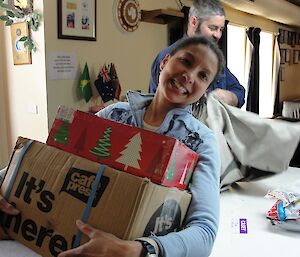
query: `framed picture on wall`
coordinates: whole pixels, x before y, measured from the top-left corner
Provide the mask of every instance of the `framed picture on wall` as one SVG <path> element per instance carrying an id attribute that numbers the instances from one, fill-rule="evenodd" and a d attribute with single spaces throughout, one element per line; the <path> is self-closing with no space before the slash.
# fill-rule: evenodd
<path id="1" fill-rule="evenodd" d="M 297 37 L 297 33 L 293 32 L 292 32 L 291 36 L 292 38 L 291 42 L 291 46 L 295 46 L 297 42 L 296 35 Z"/>
<path id="2" fill-rule="evenodd" d="M 298 33 L 294 33 L 294 38 L 295 36 L 294 41 L 294 46 L 297 45 L 298 45 L 298 38 L 299 34 Z"/>
<path id="3" fill-rule="evenodd" d="M 286 49 L 285 52 L 285 62 L 288 63 L 290 62 L 290 49 Z"/>
<path id="4" fill-rule="evenodd" d="M 288 31 L 287 38 L 287 44 L 291 45 L 292 39 L 292 35 L 290 31 Z"/>
<path id="5" fill-rule="evenodd" d="M 299 60 L 299 50 L 293 50 L 293 64 L 298 64 Z"/>
<path id="6" fill-rule="evenodd" d="M 284 64 L 285 62 L 286 49 L 280 49 L 280 64 Z"/>
<path id="7" fill-rule="evenodd" d="M 13 55 L 13 59 L 14 65 L 27 64 L 32 64 L 31 53 L 28 49 L 28 47 L 24 47 L 24 41 L 20 40 L 22 37 L 30 35 L 29 34 L 28 22 L 22 22 L 20 23 L 15 23 L 10 26 L 11 32 L 12 47 Z"/>
<path id="8" fill-rule="evenodd" d="M 281 66 L 280 65 L 279 72 L 279 78 L 281 82 L 285 81 L 285 68 Z"/>
<path id="9" fill-rule="evenodd" d="M 96 0 L 57 0 L 58 12 L 58 38 L 61 39 L 85 40 L 92 41 L 96 41 Z"/>
<path id="10" fill-rule="evenodd" d="M 279 29 L 279 43 L 281 44 L 286 43 L 286 38 L 285 40 L 286 35 L 286 31 L 282 29 Z"/>
<path id="11" fill-rule="evenodd" d="M 284 35 L 285 33 L 284 39 L 284 43 L 288 44 L 288 40 L 289 32 L 290 31 L 284 30 Z"/>

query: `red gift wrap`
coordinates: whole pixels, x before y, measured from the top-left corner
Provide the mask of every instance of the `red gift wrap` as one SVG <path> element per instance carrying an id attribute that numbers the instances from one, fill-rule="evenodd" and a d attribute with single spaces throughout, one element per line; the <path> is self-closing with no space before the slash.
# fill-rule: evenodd
<path id="1" fill-rule="evenodd" d="M 180 189 L 185 189 L 188 184 L 198 159 L 198 154 L 187 147 L 182 143 L 176 139 L 153 132 L 99 117 L 82 111 L 76 111 L 64 106 L 60 106 L 47 140 L 47 144 L 88 159 L 94 161 L 104 164 L 116 169 L 127 172 L 140 177 L 148 177 L 152 182 L 171 187 L 176 187 Z"/>

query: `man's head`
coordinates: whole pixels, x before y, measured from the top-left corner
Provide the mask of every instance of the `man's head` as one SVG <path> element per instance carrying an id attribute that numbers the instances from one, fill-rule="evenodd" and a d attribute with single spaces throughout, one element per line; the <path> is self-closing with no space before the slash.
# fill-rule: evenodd
<path id="1" fill-rule="evenodd" d="M 193 3 L 189 11 L 189 17 L 187 33 L 188 36 L 200 35 L 217 41 L 221 38 L 223 29 L 225 24 L 225 12 L 222 5 L 219 0 L 193 0 Z"/>

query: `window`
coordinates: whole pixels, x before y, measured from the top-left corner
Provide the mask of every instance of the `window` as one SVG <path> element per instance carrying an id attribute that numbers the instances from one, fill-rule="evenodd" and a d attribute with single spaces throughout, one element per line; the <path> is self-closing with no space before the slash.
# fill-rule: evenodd
<path id="1" fill-rule="evenodd" d="M 261 31 L 260 34 L 260 47 L 259 51 L 260 59 L 260 76 L 259 81 L 260 85 L 259 90 L 259 116 L 264 117 L 271 117 L 273 116 L 272 81 L 273 61 L 273 33 Z"/>
<path id="2" fill-rule="evenodd" d="M 240 83 L 244 86 L 244 72 L 245 56 L 245 52 L 246 28 L 240 26 L 232 25 L 228 24 L 227 31 L 228 29 L 227 46 L 228 44 L 227 54 L 228 64 L 227 62 L 228 67 L 232 73 L 236 76 Z"/>
<path id="3" fill-rule="evenodd" d="M 260 70 L 259 107 L 259 115 L 262 117 L 272 117 L 273 113 L 272 82 L 273 60 L 273 33 L 261 31 L 260 34 L 260 47 L 259 51 L 260 57 Z M 228 24 L 227 29 L 228 33 L 227 38 L 227 65 L 230 70 L 236 77 L 239 80 L 240 84 L 244 86 L 246 90 L 246 101 L 247 99 L 248 88 L 249 66 L 249 57 L 251 58 L 251 53 L 247 58 L 246 47 L 246 28 L 238 25 Z M 242 109 L 246 110 L 246 102 L 242 108 Z"/>
<path id="4" fill-rule="evenodd" d="M 246 89 L 245 68 L 245 61 L 246 55 L 245 51 L 246 37 L 246 28 L 244 27 L 239 26 L 230 24 L 228 24 L 227 29 L 228 36 L 227 37 L 227 66 L 239 81 L 241 85 L 243 85 Z M 244 110 L 246 105 L 246 103 L 243 107 Z"/>

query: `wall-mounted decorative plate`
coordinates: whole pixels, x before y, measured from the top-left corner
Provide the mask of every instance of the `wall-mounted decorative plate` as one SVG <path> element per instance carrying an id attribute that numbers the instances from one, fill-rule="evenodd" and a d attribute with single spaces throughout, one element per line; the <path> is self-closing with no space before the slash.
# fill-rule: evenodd
<path id="1" fill-rule="evenodd" d="M 116 8 L 116 12 L 117 20 L 121 26 L 123 30 L 128 31 L 126 32 L 131 32 L 135 31 L 138 27 L 141 19 L 141 11 L 140 6 L 138 0 L 117 0 Z"/>

